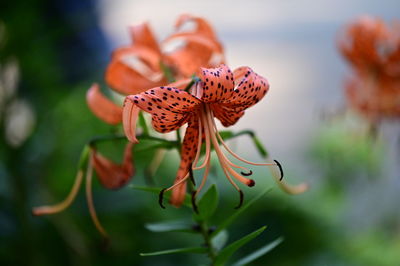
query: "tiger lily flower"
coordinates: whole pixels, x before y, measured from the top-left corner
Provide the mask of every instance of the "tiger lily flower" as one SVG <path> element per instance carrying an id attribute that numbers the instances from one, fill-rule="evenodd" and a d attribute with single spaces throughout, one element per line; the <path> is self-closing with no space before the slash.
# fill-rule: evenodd
<path id="1" fill-rule="evenodd" d="M 107 233 L 101 224 L 97 216 L 93 202 L 92 189 L 92 185 L 93 167 L 96 172 L 101 185 L 107 189 L 115 190 L 120 188 L 127 184 L 133 175 L 134 173 L 134 168 L 132 162 L 132 153 L 133 143 L 129 141 L 125 148 L 124 156 L 122 164 L 117 164 L 102 155 L 93 147 L 89 148 L 89 151 L 83 153 L 83 160 L 86 161 L 86 157 L 88 157 L 87 169 L 85 171 L 84 167 L 85 163 L 81 164 L 75 179 L 74 184 L 69 194 L 65 200 L 60 203 L 54 205 L 35 207 L 32 211 L 33 215 L 38 216 L 58 213 L 70 206 L 76 197 L 82 184 L 84 175 L 86 174 L 86 195 L 89 211 L 93 222 L 98 231 L 105 237 L 107 237 Z"/>
<path id="2" fill-rule="evenodd" d="M 374 122 L 382 117 L 400 117 L 400 95 L 399 91 L 400 85 L 400 36 L 398 33 L 400 26 L 399 21 L 390 28 L 380 19 L 366 16 L 360 18 L 346 28 L 339 41 L 338 45 L 341 52 L 345 59 L 349 62 L 353 69 L 353 75 L 346 80 L 345 87 L 347 99 L 350 106 Z"/>
<path id="3" fill-rule="evenodd" d="M 133 44 L 127 47 L 118 48 L 113 54 L 105 74 L 106 82 L 116 91 L 124 95 L 135 94 L 146 91 L 148 89 L 168 83 L 168 78 L 162 68 L 165 66 L 172 70 L 173 78 L 176 80 L 189 77 L 197 72 L 200 66 L 210 67 L 218 65 L 223 62 L 223 49 L 216 36 L 211 26 L 202 18 L 189 15 L 183 15 L 178 18 L 176 25 L 176 33 L 172 34 L 159 44 L 153 34 L 147 23 L 139 24 L 131 27 L 130 31 Z M 182 31 L 181 29 L 189 23 L 194 23 L 195 27 L 194 31 Z"/>
<path id="4" fill-rule="evenodd" d="M 187 92 L 170 86 L 157 87 L 139 94 L 127 96 L 124 103 L 123 116 L 123 122 L 125 133 L 130 141 L 137 142 L 135 131 L 137 115 L 140 110 L 150 113 L 152 117 L 152 124 L 155 130 L 162 133 L 177 130 L 185 124 L 188 124 L 181 148 L 181 161 L 174 185 L 165 190 L 172 190 L 171 204 L 178 207 L 182 204 L 186 191 L 186 184 L 192 170 L 204 169 L 203 179 L 196 193 L 197 195 L 205 185 L 210 167 L 211 147 L 215 150 L 221 166 L 227 179 L 241 195 L 241 203 L 243 194 L 235 180 L 250 187 L 255 186 L 255 181 L 246 177 L 252 174 L 250 169 L 235 164 L 225 155 L 220 146 L 238 160 L 249 165 L 276 166 L 277 162 L 265 163 L 254 163 L 242 158 L 231 150 L 224 142 L 218 131 L 214 118 L 218 118 L 225 127 L 235 124 L 244 114 L 245 110 L 260 101 L 265 95 L 269 88 L 268 81 L 254 72 L 248 67 L 240 67 L 232 72 L 227 66 L 223 65 L 217 68 L 201 68 L 198 81 L 191 87 L 191 91 Z M 205 154 L 204 161 L 199 165 L 201 149 L 203 142 L 205 146 Z M 306 187 L 291 189 L 285 185 L 289 192 L 298 193 L 304 191 Z M 235 169 L 239 169 L 242 173 L 238 173 Z"/>
<path id="5" fill-rule="evenodd" d="M 217 66 L 224 61 L 223 48 L 216 36 L 212 28 L 207 21 L 199 17 L 188 15 L 181 15 L 178 19 L 175 26 L 176 32 L 172 34 L 159 44 L 153 34 L 148 24 L 143 23 L 130 27 L 131 37 L 133 44 L 126 47 L 119 48 L 113 53 L 111 61 L 108 66 L 105 75 L 106 82 L 114 90 L 124 95 L 135 94 L 143 92 L 151 88 L 167 84 L 167 79 L 183 80 L 198 72 L 200 66 L 212 67 Z M 87 92 L 87 103 L 90 110 L 99 118 L 109 124 L 114 125 L 121 122 L 122 107 L 114 103 L 103 95 L 97 85 L 93 84 Z M 182 31 L 181 29 L 190 23 L 195 23 L 195 29 L 191 31 Z M 167 77 L 168 70 L 172 72 Z"/>

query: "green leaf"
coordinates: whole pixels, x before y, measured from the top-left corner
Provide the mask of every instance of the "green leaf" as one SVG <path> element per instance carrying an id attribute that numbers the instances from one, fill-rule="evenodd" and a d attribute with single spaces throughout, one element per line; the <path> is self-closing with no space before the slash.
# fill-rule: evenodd
<path id="1" fill-rule="evenodd" d="M 205 221 L 209 219 L 214 213 L 217 207 L 218 203 L 218 194 L 216 186 L 213 184 L 204 194 L 197 204 L 199 214 L 195 214 L 195 219 L 199 221 Z"/>
<path id="2" fill-rule="evenodd" d="M 229 236 L 227 231 L 225 230 L 223 230 L 214 237 L 211 240 L 212 245 L 215 249 L 217 251 L 221 250 L 224 247 L 228 240 Z"/>
<path id="3" fill-rule="evenodd" d="M 155 187 L 147 187 L 143 186 L 129 185 L 128 187 L 133 189 L 143 191 L 152 193 L 158 195 L 162 189 L 163 188 Z M 191 201 L 191 195 L 190 197 L 187 193 L 185 196 L 185 199 L 182 205 L 190 208 L 192 208 Z M 169 192 L 166 192 L 164 196 L 165 203 L 166 202 L 170 199 L 170 195 L 171 196 Z"/>
<path id="4" fill-rule="evenodd" d="M 238 249 L 256 237 L 263 232 L 266 228 L 266 226 L 263 226 L 257 230 L 245 236 L 229 245 L 220 252 L 217 256 L 215 260 L 215 264 L 216 266 L 220 265 L 224 265 L 237 249 Z"/>
<path id="5" fill-rule="evenodd" d="M 234 212 L 231 216 L 223 220 L 223 221 L 219 226 L 212 234 L 211 236 L 213 237 L 214 236 L 223 230 L 228 226 L 237 218 L 247 209 L 254 203 L 261 198 L 267 193 L 271 190 L 271 188 L 267 188 L 259 194 L 251 199 L 250 201 L 239 209 Z"/>
<path id="6" fill-rule="evenodd" d="M 247 264 L 259 258 L 267 253 L 273 249 L 277 246 L 282 242 L 283 242 L 283 237 L 280 237 L 272 242 L 267 244 L 261 248 L 252 253 L 236 262 L 231 266 L 242 266 Z"/>
<path id="7" fill-rule="evenodd" d="M 263 158 L 267 158 L 268 157 L 268 153 L 265 148 L 264 146 L 261 142 L 258 137 L 254 135 L 255 136 L 252 136 L 253 143 L 254 143 L 258 151 Z"/>
<path id="8" fill-rule="evenodd" d="M 207 248 L 201 247 L 191 247 L 187 248 L 182 248 L 166 250 L 154 252 L 146 253 L 140 253 L 140 256 L 154 256 L 170 254 L 183 253 L 205 253 L 207 252 Z"/>
<path id="9" fill-rule="evenodd" d="M 177 221 L 171 221 L 159 223 L 151 223 L 145 224 L 145 228 L 153 232 L 196 232 L 193 230 L 193 226 L 190 222 L 179 220 Z"/>

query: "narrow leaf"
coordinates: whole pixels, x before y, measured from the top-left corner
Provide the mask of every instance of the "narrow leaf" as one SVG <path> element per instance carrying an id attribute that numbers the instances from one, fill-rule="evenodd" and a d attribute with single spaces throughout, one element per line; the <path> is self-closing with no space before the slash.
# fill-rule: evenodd
<path id="1" fill-rule="evenodd" d="M 146 253 L 140 253 L 140 256 L 154 256 L 171 254 L 182 253 L 205 253 L 207 252 L 207 248 L 201 247 L 191 247 L 187 248 L 182 248 L 166 250 L 154 252 Z"/>
<path id="2" fill-rule="evenodd" d="M 133 189 L 143 191 L 152 193 L 158 195 L 162 189 L 163 188 L 155 187 L 150 187 L 142 186 L 130 185 L 129 187 Z M 191 201 L 191 197 L 187 194 L 186 193 L 185 199 L 183 205 L 187 207 L 192 208 Z M 170 193 L 168 192 L 169 193 L 165 193 L 164 198 L 165 202 L 169 200 L 170 198 Z"/>
<path id="3" fill-rule="evenodd" d="M 192 224 L 186 221 L 182 221 L 180 220 L 178 221 L 171 221 L 159 223 L 151 223 L 145 224 L 145 228 L 153 232 L 194 232 Z"/>
<path id="4" fill-rule="evenodd" d="M 223 130 L 219 131 L 220 136 L 225 140 L 228 139 L 232 138 L 234 135 L 235 134 L 231 131 L 227 130 Z"/>
<path id="5" fill-rule="evenodd" d="M 239 209 L 235 211 L 232 215 L 225 219 L 223 221 L 220 225 L 212 234 L 213 237 L 228 226 L 237 218 L 247 209 L 254 203 L 261 198 L 267 193 L 271 190 L 271 188 L 267 188 L 259 194 L 251 199 L 250 201 Z"/>
<path id="6" fill-rule="evenodd" d="M 216 258 L 215 263 L 215 265 L 224 265 L 237 249 L 238 249 L 256 237 L 263 232 L 266 228 L 266 226 L 263 226 L 257 230 L 245 236 L 229 245 L 220 252 Z"/>
<path id="7" fill-rule="evenodd" d="M 283 237 L 280 237 L 272 242 L 267 244 L 263 247 L 259 249 L 245 257 L 241 259 L 232 265 L 233 266 L 241 266 L 246 265 L 251 262 L 259 258 L 267 253 L 273 249 L 277 246 L 282 242 L 283 242 Z"/>
<path id="8" fill-rule="evenodd" d="M 195 214 L 195 219 L 199 221 L 205 221 L 209 219 L 214 213 L 217 207 L 218 203 L 218 193 L 215 185 L 212 185 L 204 194 L 197 204 L 198 210 L 198 214 Z"/>

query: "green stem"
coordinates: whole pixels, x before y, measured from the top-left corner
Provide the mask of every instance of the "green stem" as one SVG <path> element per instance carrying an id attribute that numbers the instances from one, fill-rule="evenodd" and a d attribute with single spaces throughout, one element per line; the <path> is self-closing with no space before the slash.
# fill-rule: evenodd
<path id="1" fill-rule="evenodd" d="M 109 135 L 107 136 L 102 136 L 96 137 L 92 139 L 89 141 L 89 145 L 95 145 L 100 142 L 110 141 L 117 140 L 125 140 L 127 136 L 123 135 Z M 176 145 L 179 143 L 176 141 L 172 141 L 161 138 L 156 137 L 142 134 L 136 137 L 140 140 L 152 140 L 161 142 L 167 144 L 172 145 Z"/>
<path id="2" fill-rule="evenodd" d="M 208 257 L 209 257 L 211 261 L 211 265 L 213 265 L 215 264 L 215 260 L 217 255 L 215 250 L 212 244 L 211 240 L 211 236 L 209 228 L 206 222 L 205 221 L 201 221 L 200 223 L 199 221 L 200 230 L 201 230 L 200 232 L 204 240 L 204 243 L 208 251 Z"/>
<path id="3" fill-rule="evenodd" d="M 169 67 L 162 62 L 160 62 L 160 67 L 164 75 L 169 83 L 175 82 L 175 79 L 173 75 L 173 72 L 170 67 Z"/>
<path id="4" fill-rule="evenodd" d="M 237 133 L 234 133 L 228 137 L 224 138 L 224 140 L 227 140 L 232 139 L 238 137 L 242 135 L 247 135 L 251 138 L 259 153 L 263 158 L 267 158 L 268 157 L 268 153 L 264 146 L 260 140 L 253 131 L 249 130 L 244 130 Z"/>

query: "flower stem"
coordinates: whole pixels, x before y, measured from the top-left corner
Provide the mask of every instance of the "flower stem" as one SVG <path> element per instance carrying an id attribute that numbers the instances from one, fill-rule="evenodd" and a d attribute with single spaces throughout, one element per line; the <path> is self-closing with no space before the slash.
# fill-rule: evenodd
<path id="1" fill-rule="evenodd" d="M 208 251 L 208 257 L 209 257 L 211 261 L 211 265 L 213 265 L 215 264 L 215 260 L 217 255 L 215 250 L 212 244 L 211 239 L 210 229 L 205 221 L 200 221 L 199 224 L 201 232 L 200 230 L 200 232 L 204 240 L 204 243 Z"/>

